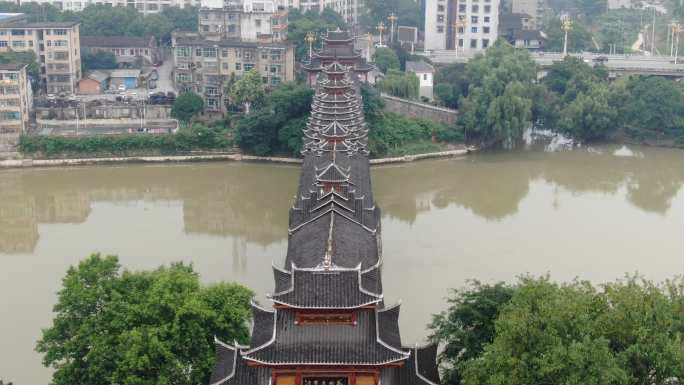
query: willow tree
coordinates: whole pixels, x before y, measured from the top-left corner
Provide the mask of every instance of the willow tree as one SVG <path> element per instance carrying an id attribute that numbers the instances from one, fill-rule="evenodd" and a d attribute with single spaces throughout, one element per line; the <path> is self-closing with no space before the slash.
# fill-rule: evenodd
<path id="1" fill-rule="evenodd" d="M 408 99 L 418 99 L 419 93 L 419 79 L 414 72 L 405 73 L 397 70 L 390 69 L 386 77 L 378 82 L 378 87 L 381 91 L 389 94 L 395 96 Z"/>
<path id="2" fill-rule="evenodd" d="M 466 73 L 470 83 L 468 95 L 462 102 L 459 123 L 469 141 L 479 141 L 486 146 L 500 144 L 507 148 L 515 147 L 522 139 L 523 131 L 531 125 L 533 102 L 531 92 L 536 75 L 537 68 L 526 50 L 516 49 L 500 38 L 484 55 L 477 56 L 466 67 Z"/>

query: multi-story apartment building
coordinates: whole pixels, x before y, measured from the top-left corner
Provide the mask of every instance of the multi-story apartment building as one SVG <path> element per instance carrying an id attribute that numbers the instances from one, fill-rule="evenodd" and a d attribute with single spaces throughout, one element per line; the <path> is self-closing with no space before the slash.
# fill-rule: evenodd
<path id="1" fill-rule="evenodd" d="M 10 63 L 6 64 L 0 64 L 0 134 L 13 133 L 22 133 L 27 129 L 29 121 L 29 114 L 32 108 L 33 97 L 29 78 L 27 72 L 28 65 L 23 63 Z"/>
<path id="2" fill-rule="evenodd" d="M 528 23 L 529 23 L 528 29 L 540 29 L 543 27 L 544 15 L 548 7 L 546 0 L 511 0 L 511 7 L 510 11 L 514 14 L 525 14 L 530 16 Z"/>
<path id="3" fill-rule="evenodd" d="M 499 0 L 426 0 L 425 25 L 425 49 L 430 50 L 441 50 L 445 49 L 452 50 L 456 49 L 460 52 L 476 52 L 487 48 L 498 38 L 499 8 L 500 4 Z"/>
<path id="4" fill-rule="evenodd" d="M 205 3 L 206 7 L 202 7 L 199 12 L 199 33 L 205 36 L 209 36 L 246 41 L 270 41 L 275 42 L 284 41 L 287 37 L 287 10 L 273 1 L 268 0 L 262 1 L 246 0 L 240 4 L 213 4 Z"/>
<path id="5" fill-rule="evenodd" d="M 146 14 L 155 14 L 161 12 L 164 8 L 175 7 L 183 8 L 187 6 L 200 6 L 200 0 L 72 0 L 21 0 L 25 2 L 48 3 L 62 10 L 68 11 L 79 12 L 86 8 L 88 5 L 98 4 L 114 6 L 124 6 L 134 8 L 140 12 Z"/>
<path id="6" fill-rule="evenodd" d="M 0 52 L 15 51 L 29 51 L 34 52 L 41 67 L 41 81 L 44 89 L 49 93 L 74 93 L 78 82 L 81 78 L 80 33 L 79 35 L 79 22 L 42 22 L 30 23 L 23 15 L 4 18 L 0 17 Z"/>
<path id="7" fill-rule="evenodd" d="M 239 78 L 247 71 L 255 69 L 261 74 L 264 84 L 273 85 L 294 80 L 294 46 L 290 44 L 280 43 L 249 42 L 223 39 L 213 40 L 204 37 L 197 33 L 174 33 L 172 39 L 174 66 L 174 81 L 176 89 L 180 92 L 194 92 L 202 96 L 205 102 L 205 110 L 211 112 L 224 112 L 225 108 L 227 95 L 226 88 L 231 78 Z"/>
<path id="8" fill-rule="evenodd" d="M 289 2 L 288 6 L 293 8 L 300 9 L 302 12 L 311 11 L 309 10 L 321 12 L 326 8 L 330 8 L 342 16 L 347 23 L 354 25 L 358 24 L 360 18 L 365 10 L 365 8 L 363 0 L 288 0 Z"/>

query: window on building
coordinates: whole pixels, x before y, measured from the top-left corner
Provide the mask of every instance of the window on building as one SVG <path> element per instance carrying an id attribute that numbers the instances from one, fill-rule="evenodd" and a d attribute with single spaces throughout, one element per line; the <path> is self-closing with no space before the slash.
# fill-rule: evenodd
<path id="1" fill-rule="evenodd" d="M 463 4 L 460 4 L 459 7 L 459 13 L 465 13 L 467 10 L 467 5 Z"/>
<path id="2" fill-rule="evenodd" d="M 12 41 L 12 47 L 15 48 L 21 48 L 25 47 L 25 41 L 20 40 L 18 41 Z"/>
<path id="3" fill-rule="evenodd" d="M 223 58 L 227 58 L 228 56 L 228 50 L 226 49 L 222 49 L 222 56 Z"/>
<path id="4" fill-rule="evenodd" d="M 228 70 L 229 68 L 228 63 L 222 63 L 222 69 L 224 70 Z"/>
<path id="5" fill-rule="evenodd" d="M 268 52 L 264 50 L 264 51 L 261 52 L 261 59 L 263 60 L 267 60 L 268 58 Z"/>
<path id="6" fill-rule="evenodd" d="M 271 60 L 274 61 L 280 61 L 281 59 L 281 51 L 279 50 L 271 50 Z"/>
<path id="7" fill-rule="evenodd" d="M 8 42 L 4 40 L 0 40 L 0 47 L 6 47 L 8 46 Z"/>
<path id="8" fill-rule="evenodd" d="M 470 48 L 477 48 L 477 40 L 475 39 L 471 39 L 470 44 Z"/>
<path id="9" fill-rule="evenodd" d="M 241 63 L 236 63 L 235 65 L 235 69 L 237 70 L 241 70 Z"/>
<path id="10" fill-rule="evenodd" d="M 67 30 L 65 29 L 55 29 L 54 32 L 55 35 L 65 35 L 67 34 Z"/>
<path id="11" fill-rule="evenodd" d="M 443 33 L 444 31 L 444 27 L 442 26 L 437 26 L 437 33 Z"/>
<path id="12" fill-rule="evenodd" d="M 437 22 L 441 22 L 440 23 L 444 22 L 444 15 L 437 15 Z"/>
<path id="13" fill-rule="evenodd" d="M 482 42 L 482 48 L 485 49 L 489 47 L 489 39 L 483 39 Z"/>
<path id="14" fill-rule="evenodd" d="M 260 28 L 261 26 L 261 21 L 263 20 L 259 19 L 255 19 L 255 27 Z"/>
<path id="15" fill-rule="evenodd" d="M 440 4 L 439 6 L 438 4 L 437 11 L 440 12 L 444 12 L 445 10 L 445 6 Z"/>
<path id="16" fill-rule="evenodd" d="M 67 60 L 68 58 L 68 52 L 60 51 L 62 52 L 54 52 L 54 60 Z"/>
<path id="17" fill-rule="evenodd" d="M 191 55 L 191 51 L 189 47 L 177 47 L 176 49 L 176 53 L 177 57 L 188 57 Z"/>
<path id="18" fill-rule="evenodd" d="M 477 24 L 479 21 L 479 17 L 477 16 L 471 16 L 471 23 L 473 24 Z"/>
<path id="19" fill-rule="evenodd" d="M 67 46 L 67 40 L 55 40 L 54 42 L 54 46 L 57 47 L 63 47 Z"/>
<path id="20" fill-rule="evenodd" d="M 464 46 L 464 42 L 463 39 L 459 39 L 458 41 L 458 45 L 459 47 L 463 47 Z"/>
<path id="21" fill-rule="evenodd" d="M 213 47 L 207 47 L 203 48 L 203 56 L 209 58 L 213 58 L 217 57 L 217 48 Z"/>
<path id="22" fill-rule="evenodd" d="M 24 36 L 25 34 L 25 30 L 21 29 L 14 29 L 11 31 L 11 35 L 16 36 Z"/>
<path id="23" fill-rule="evenodd" d="M 244 65 L 244 69 L 245 71 L 249 71 L 253 69 L 254 68 L 254 64 L 245 63 Z"/>
<path id="24" fill-rule="evenodd" d="M 485 26 L 484 28 L 483 26 L 483 33 L 485 34 L 489 34 L 490 32 L 490 27 Z"/>
<path id="25" fill-rule="evenodd" d="M 479 11 L 479 5 L 475 4 L 473 4 L 471 8 L 471 11 L 474 13 L 478 13 Z"/>
<path id="26" fill-rule="evenodd" d="M 427 74 L 423 74 L 423 80 L 427 81 L 428 79 L 428 75 Z"/>
<path id="27" fill-rule="evenodd" d="M 485 16 L 483 20 L 485 24 L 486 23 L 488 23 L 492 20 L 491 19 L 489 16 Z"/>
<path id="28" fill-rule="evenodd" d="M 197 48 L 195 51 L 195 56 L 200 57 L 202 56 L 202 50 L 201 48 Z"/>

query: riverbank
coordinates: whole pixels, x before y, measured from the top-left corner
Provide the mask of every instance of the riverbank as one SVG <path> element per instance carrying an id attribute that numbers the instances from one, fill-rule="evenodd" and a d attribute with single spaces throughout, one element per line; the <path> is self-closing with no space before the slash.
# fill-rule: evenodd
<path id="1" fill-rule="evenodd" d="M 61 166 L 74 166 L 100 164 L 127 163 L 168 163 L 191 162 L 230 161 L 263 162 L 287 164 L 299 164 L 303 161 L 297 158 L 277 157 L 266 157 L 247 155 L 238 153 L 204 154 L 155 156 L 132 156 L 110 157 L 96 157 L 53 159 L 18 159 L 0 160 L 0 168 L 48 167 Z M 473 152 L 475 148 L 462 146 L 462 148 L 444 151 L 375 159 L 370 160 L 371 165 L 377 165 L 417 161 L 418 160 L 461 156 Z"/>

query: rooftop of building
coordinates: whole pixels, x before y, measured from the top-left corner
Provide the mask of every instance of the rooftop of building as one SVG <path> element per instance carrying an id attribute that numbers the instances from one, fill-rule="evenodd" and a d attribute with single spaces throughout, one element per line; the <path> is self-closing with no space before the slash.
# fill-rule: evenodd
<path id="1" fill-rule="evenodd" d="M 405 65 L 406 71 L 408 72 L 423 73 L 427 72 L 434 73 L 435 71 L 434 67 L 430 64 L 426 62 L 422 61 L 407 61 Z"/>
<path id="2" fill-rule="evenodd" d="M 295 46 L 291 43 L 283 42 L 251 42 L 229 39 L 213 40 L 205 38 L 194 33 L 189 34 L 174 34 L 174 46 L 191 46 L 214 47 L 223 47 L 230 48 L 228 47 L 251 48 L 267 47 L 274 48 L 289 48 Z"/>
<path id="3" fill-rule="evenodd" d="M 80 36 L 81 47 L 99 47 L 122 48 L 148 48 L 155 45 L 155 38 L 151 36 L 136 37 L 126 36 Z"/>
<path id="4" fill-rule="evenodd" d="M 135 77 L 136 78 L 140 76 L 141 72 L 141 70 L 137 69 L 116 69 L 118 70 L 113 70 L 110 74 L 111 79 L 112 78 L 131 78 Z"/>
<path id="5" fill-rule="evenodd" d="M 18 62 L 12 62 L 10 63 L 0 63 L 0 71 L 18 71 L 27 66 L 27 64 Z"/>
<path id="6" fill-rule="evenodd" d="M 81 23 L 78 21 L 57 21 L 35 22 L 29 22 L 25 14 L 21 13 L 0 13 L 0 28 L 33 28 L 37 29 L 42 28 L 70 28 Z"/>
<path id="7" fill-rule="evenodd" d="M 520 30 L 515 32 L 515 39 L 518 40 L 545 40 L 545 38 L 544 38 L 539 30 Z"/>

